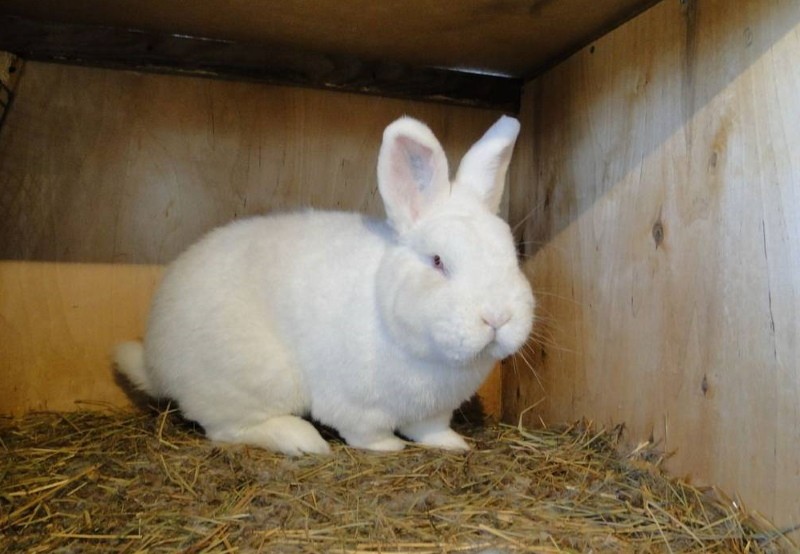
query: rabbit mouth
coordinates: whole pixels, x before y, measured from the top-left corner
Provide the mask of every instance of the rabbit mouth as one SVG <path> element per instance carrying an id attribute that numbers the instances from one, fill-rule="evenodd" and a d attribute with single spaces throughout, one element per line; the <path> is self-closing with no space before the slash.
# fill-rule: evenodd
<path id="1" fill-rule="evenodd" d="M 484 352 L 488 355 L 495 359 L 499 360 L 504 358 L 514 353 L 516 349 L 512 349 L 496 340 L 494 340 L 485 347 Z"/>
<path id="2" fill-rule="evenodd" d="M 498 339 L 498 332 L 494 329 L 490 329 L 491 337 L 487 343 L 482 350 L 482 352 L 487 354 L 492 355 L 502 348 L 502 347 Z"/>
<path id="3" fill-rule="evenodd" d="M 474 355 L 474 359 L 483 359 L 488 358 L 494 360 L 501 360 L 515 353 L 520 348 L 508 344 L 494 337 L 476 354 Z"/>
<path id="4" fill-rule="evenodd" d="M 512 354 L 521 347 L 525 340 L 527 334 L 519 323 L 513 321 L 505 325 L 495 327 L 482 323 L 476 323 L 471 326 L 455 324 L 451 321 L 441 320 L 438 325 L 434 326 L 430 344 L 435 352 L 450 363 L 461 364 L 468 363 L 480 359 L 490 359 L 499 360 Z"/>
<path id="5" fill-rule="evenodd" d="M 483 359 L 501 359 L 510 354 L 508 345 L 503 344 L 493 329 L 484 339 L 477 344 L 467 345 L 466 341 L 462 341 L 460 347 L 454 351 L 449 349 L 450 355 L 448 357 L 452 361 L 461 364 Z"/>
<path id="6" fill-rule="evenodd" d="M 493 335 L 482 351 L 488 355 L 498 360 L 511 356 L 521 348 L 527 339 L 527 333 L 522 333 L 520 329 L 514 329 L 504 330 L 498 331 L 492 330 Z"/>

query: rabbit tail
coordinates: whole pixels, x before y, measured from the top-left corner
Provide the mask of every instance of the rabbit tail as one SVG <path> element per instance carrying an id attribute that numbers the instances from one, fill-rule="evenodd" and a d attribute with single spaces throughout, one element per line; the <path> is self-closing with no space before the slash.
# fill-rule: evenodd
<path id="1" fill-rule="evenodd" d="M 136 388 L 155 398 L 160 397 L 160 392 L 154 385 L 145 365 L 144 358 L 144 351 L 142 343 L 137 341 L 122 342 L 116 346 L 114 354 L 114 361 L 117 368 Z"/>

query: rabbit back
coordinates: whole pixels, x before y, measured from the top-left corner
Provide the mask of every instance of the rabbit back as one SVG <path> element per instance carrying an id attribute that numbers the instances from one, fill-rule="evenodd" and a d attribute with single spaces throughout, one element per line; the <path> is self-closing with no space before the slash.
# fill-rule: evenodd
<path id="1" fill-rule="evenodd" d="M 186 415 L 210 429 L 254 423 L 276 415 L 310 413 L 311 394 L 307 372 L 310 356 L 302 354 L 307 345 L 322 342 L 314 350 L 336 351 L 339 342 L 330 336 L 336 329 L 342 330 L 341 313 L 352 313 L 358 305 L 367 302 L 371 294 L 364 286 L 352 286 L 348 294 L 343 294 L 338 282 L 361 283 L 380 256 L 382 240 L 379 223 L 371 225 L 375 230 L 364 233 L 368 221 L 356 214 L 307 211 L 241 220 L 211 232 L 171 264 L 156 295 L 149 320 L 144 355 L 150 382 L 160 395 L 176 399 Z"/>

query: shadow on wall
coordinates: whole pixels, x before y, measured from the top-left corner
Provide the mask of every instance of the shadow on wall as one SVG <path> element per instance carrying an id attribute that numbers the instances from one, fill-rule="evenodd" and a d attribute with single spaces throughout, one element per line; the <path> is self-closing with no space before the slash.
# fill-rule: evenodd
<path id="1" fill-rule="evenodd" d="M 797 413 L 800 397 L 798 358 L 800 238 L 800 167 L 797 163 L 800 111 L 800 2 L 742 0 L 664 1 L 530 84 L 525 98 L 526 122 L 533 124 L 531 189 L 512 191 L 518 197 L 529 195 L 525 207 L 512 203 L 512 222 L 519 222 L 534 208 L 525 225 L 524 239 L 548 335 L 537 347 L 536 376 L 518 363 L 518 377 L 504 384 L 505 418 L 512 419 L 532 405 L 525 421 L 563 421 L 585 416 L 601 424 L 625 422 L 630 440 L 656 440 L 670 453 L 669 469 L 736 493 L 781 525 L 800 522 Z"/>
<path id="2" fill-rule="evenodd" d="M 522 123 L 534 126 L 533 137 L 520 146 L 532 150 L 532 171 L 514 193 L 510 209 L 510 225 L 524 227 L 525 253 L 531 256 L 631 173 L 639 171 L 644 160 L 680 129 L 691 134 L 690 120 L 700 110 L 800 23 L 800 3 L 740 1 L 734 9 L 727 0 L 665 0 L 527 85 L 523 101 Z M 686 137 L 687 157 L 693 143 L 690 134 Z M 662 96 L 680 89 L 679 95 Z M 651 112 L 658 105 L 658 118 Z"/>

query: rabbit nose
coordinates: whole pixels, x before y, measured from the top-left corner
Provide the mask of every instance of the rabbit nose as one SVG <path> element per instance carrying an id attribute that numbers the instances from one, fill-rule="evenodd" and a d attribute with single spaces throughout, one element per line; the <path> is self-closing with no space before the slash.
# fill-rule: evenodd
<path id="1" fill-rule="evenodd" d="M 493 329 L 498 330 L 510 320 L 512 316 L 510 310 L 500 310 L 498 311 L 484 311 L 481 317 L 482 321 Z"/>

